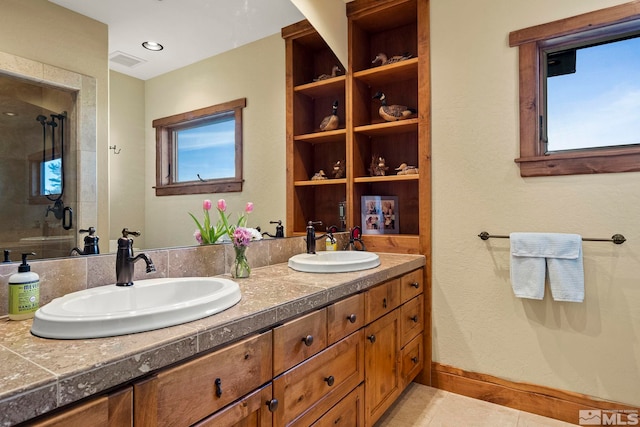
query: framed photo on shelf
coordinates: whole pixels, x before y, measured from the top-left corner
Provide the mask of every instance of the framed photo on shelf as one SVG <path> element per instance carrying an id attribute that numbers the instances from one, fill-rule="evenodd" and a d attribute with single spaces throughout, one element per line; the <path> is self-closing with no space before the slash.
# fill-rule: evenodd
<path id="1" fill-rule="evenodd" d="M 399 234 L 399 228 L 398 198 L 393 196 L 361 196 L 361 203 L 362 230 L 363 234 Z"/>

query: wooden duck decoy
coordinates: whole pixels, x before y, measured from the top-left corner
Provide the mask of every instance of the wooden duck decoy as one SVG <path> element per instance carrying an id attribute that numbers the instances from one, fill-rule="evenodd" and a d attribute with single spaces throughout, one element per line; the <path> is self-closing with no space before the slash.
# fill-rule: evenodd
<path id="1" fill-rule="evenodd" d="M 338 102 L 336 99 L 333 104 L 332 109 L 332 113 L 324 118 L 320 124 L 319 127 L 321 131 L 328 131 L 337 129 L 339 124 L 339 118 L 337 114 Z"/>
<path id="2" fill-rule="evenodd" d="M 370 176 L 385 176 L 388 169 L 389 169 L 384 158 L 375 154 L 372 158 L 371 163 L 369 168 Z"/>
<path id="3" fill-rule="evenodd" d="M 324 171 L 321 169 L 311 177 L 311 180 L 326 180 L 327 178 L 327 177 Z"/>
<path id="4" fill-rule="evenodd" d="M 378 53 L 372 62 L 372 64 L 374 64 L 379 61 L 381 62 L 381 65 L 385 65 L 394 63 L 406 60 L 411 58 L 413 54 L 406 53 L 402 55 L 396 55 L 389 58 L 386 54 L 382 53 Z"/>
<path id="5" fill-rule="evenodd" d="M 402 105 L 387 105 L 385 94 L 381 92 L 377 92 L 373 97 L 375 99 L 380 99 L 381 103 L 379 110 L 379 114 L 384 120 L 389 121 L 396 121 L 410 118 L 417 113 L 416 109 L 407 107 Z"/>
<path id="6" fill-rule="evenodd" d="M 339 179 L 344 177 L 346 169 L 344 160 L 338 160 L 337 162 L 333 164 L 332 173 L 334 179 Z"/>
<path id="7" fill-rule="evenodd" d="M 318 81 L 325 80 L 330 78 L 335 77 L 339 74 L 338 73 L 342 71 L 336 64 L 332 68 L 331 74 L 322 74 L 313 80 L 314 81 Z"/>
<path id="8" fill-rule="evenodd" d="M 402 163 L 399 167 L 394 169 L 397 171 L 397 175 L 405 175 L 418 174 L 419 172 L 417 167 L 413 166 L 409 166 L 405 163 Z"/>

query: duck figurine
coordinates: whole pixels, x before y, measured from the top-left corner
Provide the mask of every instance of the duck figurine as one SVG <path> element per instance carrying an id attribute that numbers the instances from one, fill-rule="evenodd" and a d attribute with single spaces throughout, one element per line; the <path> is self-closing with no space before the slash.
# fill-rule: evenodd
<path id="1" fill-rule="evenodd" d="M 416 109 L 407 107 L 402 105 L 387 105 L 385 94 L 379 91 L 373 97 L 374 99 L 378 99 L 381 101 L 381 105 L 379 109 L 379 114 L 384 120 L 389 121 L 396 121 L 410 118 L 417 113 Z"/>
<path id="2" fill-rule="evenodd" d="M 409 166 L 405 163 L 402 163 L 399 167 L 394 169 L 397 171 L 397 175 L 405 175 L 418 174 L 419 172 L 417 167 L 413 166 Z"/>
<path id="3" fill-rule="evenodd" d="M 331 74 L 323 74 L 312 80 L 315 81 L 319 81 L 324 80 L 335 77 L 339 74 L 338 73 L 342 71 L 336 64 L 332 68 Z"/>
<path id="4" fill-rule="evenodd" d="M 311 177 L 311 180 L 324 180 L 328 179 L 324 171 L 321 169 Z"/>
<path id="5" fill-rule="evenodd" d="M 333 164 L 333 168 L 332 173 L 334 179 L 339 179 L 344 177 L 346 169 L 344 160 L 338 160 L 337 162 Z"/>
<path id="6" fill-rule="evenodd" d="M 376 155 L 372 156 L 371 164 L 369 168 L 370 176 L 385 176 L 386 172 L 389 168 L 386 166 L 386 162 L 384 157 Z"/>
<path id="7" fill-rule="evenodd" d="M 329 131 L 337 129 L 339 124 L 339 118 L 337 114 L 338 102 L 337 100 L 333 102 L 332 111 L 330 115 L 325 117 L 319 125 L 320 131 Z"/>
<path id="8" fill-rule="evenodd" d="M 372 62 L 372 64 L 374 64 L 379 61 L 381 62 L 381 65 L 385 65 L 394 63 L 406 60 L 411 58 L 413 54 L 406 53 L 402 55 L 396 55 L 389 58 L 386 54 L 382 53 L 378 53 Z"/>

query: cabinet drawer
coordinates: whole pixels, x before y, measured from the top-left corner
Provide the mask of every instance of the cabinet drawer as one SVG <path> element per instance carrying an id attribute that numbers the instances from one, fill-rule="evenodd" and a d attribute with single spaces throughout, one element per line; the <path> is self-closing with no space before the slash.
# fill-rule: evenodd
<path id="1" fill-rule="evenodd" d="M 278 375 L 327 347 L 327 324 L 326 309 L 321 309 L 280 326 L 273 329 L 274 349 L 274 354 L 273 358 L 274 366 L 274 375 Z"/>
<path id="2" fill-rule="evenodd" d="M 357 294 L 331 305 L 327 309 L 328 341 L 331 345 L 336 342 L 364 326 L 364 294 Z"/>
<path id="3" fill-rule="evenodd" d="M 369 323 L 390 312 L 398 306 L 400 301 L 400 278 L 388 281 L 383 284 L 370 289 L 365 294 L 365 322 Z"/>
<path id="4" fill-rule="evenodd" d="M 401 314 L 400 330 L 401 332 L 401 345 L 403 346 L 409 342 L 410 340 L 424 330 L 424 320 L 423 295 L 420 295 L 401 306 L 400 310 Z"/>
<path id="5" fill-rule="evenodd" d="M 401 282 L 401 303 L 406 302 L 412 298 L 424 292 L 424 282 L 423 269 L 418 269 L 406 274 L 400 278 Z"/>
<path id="6" fill-rule="evenodd" d="M 407 386 L 421 371 L 423 367 L 423 339 L 422 335 L 418 335 L 412 340 L 402 349 L 401 364 L 401 379 L 403 388 Z"/>
<path id="7" fill-rule="evenodd" d="M 135 419 L 135 426 L 161 426 L 168 425 L 175 426 L 190 425 L 202 419 L 271 380 L 272 376 L 272 336 L 269 332 L 244 340 L 220 350 L 198 358 L 179 366 L 165 370 L 148 380 L 134 385 Z"/>
<path id="8" fill-rule="evenodd" d="M 274 426 L 302 426 L 306 427 L 319 418 L 364 380 L 364 370 L 363 331 L 360 330 L 340 341 L 286 373 L 273 380 L 274 396 L 279 402 L 278 408 L 274 414 Z"/>
<path id="9" fill-rule="evenodd" d="M 360 385 L 331 409 L 320 419 L 314 423 L 311 427 L 353 427 L 364 426 L 364 386 Z"/>
<path id="10" fill-rule="evenodd" d="M 245 426 L 268 427 L 272 425 L 271 419 L 272 415 L 267 406 L 267 402 L 271 401 L 272 393 L 272 386 L 270 384 L 258 390 L 257 390 L 240 400 L 226 407 L 210 417 L 194 425 L 194 427 L 212 427 L 235 426 Z"/>

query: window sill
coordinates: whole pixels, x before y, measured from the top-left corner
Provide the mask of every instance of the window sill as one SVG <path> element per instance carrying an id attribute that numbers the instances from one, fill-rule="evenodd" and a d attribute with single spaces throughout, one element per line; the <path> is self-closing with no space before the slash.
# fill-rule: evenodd
<path id="1" fill-rule="evenodd" d="M 195 183 L 191 182 L 187 183 L 173 184 L 153 187 L 155 188 L 156 196 L 164 196 L 181 195 L 194 194 L 217 193 L 241 192 L 243 181 L 241 180 L 230 179 L 226 180 L 217 180 L 209 182 L 199 182 Z"/>
<path id="2" fill-rule="evenodd" d="M 521 177 L 527 177 L 584 174 L 611 173 L 631 172 L 640 171 L 640 148 L 625 148 L 621 149 L 609 149 L 593 150 L 589 152 L 578 152 L 556 153 L 544 156 L 524 157 L 518 158 L 514 161 L 519 164 Z"/>

